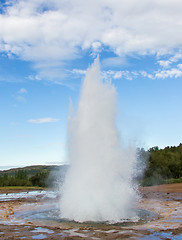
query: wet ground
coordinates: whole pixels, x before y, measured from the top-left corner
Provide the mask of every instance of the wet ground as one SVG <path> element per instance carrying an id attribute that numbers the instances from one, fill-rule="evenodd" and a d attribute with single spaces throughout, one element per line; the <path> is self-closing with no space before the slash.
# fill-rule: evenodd
<path id="1" fill-rule="evenodd" d="M 79 224 L 74 222 L 58 221 L 58 215 L 56 218 L 56 212 L 58 212 L 58 197 L 56 193 L 51 191 L 47 192 L 43 191 L 23 192 L 0 192 L 0 239 L 97 239 L 158 239 L 182 239 L 182 184 L 172 184 L 153 187 L 141 188 L 141 195 L 142 197 L 138 205 L 138 210 L 144 219 L 137 223 L 114 224 L 116 225 L 102 223 L 98 224 L 90 223 Z"/>

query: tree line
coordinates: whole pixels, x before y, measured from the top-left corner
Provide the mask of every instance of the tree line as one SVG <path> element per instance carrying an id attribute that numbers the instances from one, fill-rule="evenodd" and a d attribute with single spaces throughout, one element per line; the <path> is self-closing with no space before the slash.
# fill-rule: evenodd
<path id="1" fill-rule="evenodd" d="M 4 174 L 0 176 L 0 187 L 9 186 L 32 186 L 43 187 L 47 187 L 48 185 L 48 184 L 49 170 L 38 173 L 32 176 L 28 176 L 27 171 L 25 170 L 19 170 L 14 174 L 16 175 L 12 175 L 12 176 L 7 173 Z"/>
<path id="2" fill-rule="evenodd" d="M 0 187 L 11 186 L 23 186 L 27 187 L 31 186 L 36 187 L 55 187 L 58 185 L 62 184 L 66 173 L 68 169 L 68 165 L 60 165 L 54 166 L 56 165 L 48 166 L 40 165 L 36 165 L 34 166 L 30 166 L 22 168 L 0 171 Z"/>
<path id="3" fill-rule="evenodd" d="M 138 157 L 137 166 L 138 177 L 135 178 L 135 180 L 140 182 L 140 185 L 147 186 L 165 183 L 182 182 L 182 143 L 177 146 L 168 146 L 163 149 L 161 149 L 157 146 L 151 148 L 147 150 L 142 149 L 138 149 Z M 51 187 L 55 186 L 56 181 L 60 185 L 64 178 L 66 172 L 68 168 L 68 165 L 61 166 L 38 166 L 26 167 L 23 169 L 13 170 L 15 169 L 0 172 L 0 187 L 7 186 L 24 186 Z"/>
<path id="4" fill-rule="evenodd" d="M 181 143 L 177 146 L 172 146 L 170 147 L 168 146 L 163 149 L 159 149 L 159 147 L 157 146 L 151 148 L 147 151 L 143 150 L 145 149 L 140 149 L 139 154 L 142 160 L 143 157 L 143 163 L 145 167 L 145 171 L 144 172 L 142 181 L 141 181 L 143 185 L 153 185 L 165 183 L 169 183 L 182 182 L 182 145 Z"/>

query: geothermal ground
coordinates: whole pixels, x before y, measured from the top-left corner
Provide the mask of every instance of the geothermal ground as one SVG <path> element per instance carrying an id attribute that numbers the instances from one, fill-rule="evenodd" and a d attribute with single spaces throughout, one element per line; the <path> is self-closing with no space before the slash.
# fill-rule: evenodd
<path id="1" fill-rule="evenodd" d="M 54 216 L 46 218 L 44 212 L 45 210 L 53 214 L 56 212 L 57 203 L 59 200 L 56 193 L 51 191 L 17 192 L 13 192 L 5 190 L 1 190 L 0 195 L 0 239 L 182 239 L 182 184 L 172 184 L 168 185 L 163 185 L 152 187 L 146 187 L 140 189 L 142 197 L 138 204 L 138 208 L 153 212 L 152 217 L 149 217 L 149 220 L 140 221 L 140 223 L 120 224 L 111 225 L 87 223 L 88 224 L 62 221 L 55 221 Z"/>

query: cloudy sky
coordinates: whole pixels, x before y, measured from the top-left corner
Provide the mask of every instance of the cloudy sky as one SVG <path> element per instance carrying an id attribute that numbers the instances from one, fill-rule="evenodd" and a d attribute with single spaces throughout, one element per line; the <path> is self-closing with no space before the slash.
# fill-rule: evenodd
<path id="1" fill-rule="evenodd" d="M 99 53 L 100 58 L 103 81 L 108 80 L 116 87 L 118 107 L 117 124 L 122 138 L 129 142 L 146 148 L 158 145 L 162 148 L 168 145 L 178 145 L 182 140 L 182 113 L 181 109 L 182 93 L 182 0 L 58 0 L 0 0 L 0 7 L 0 145 L 0 165 L 8 166 L 62 163 L 66 162 L 66 129 L 69 104 L 70 97 L 76 109 L 78 101 L 80 89 L 86 70 Z"/>

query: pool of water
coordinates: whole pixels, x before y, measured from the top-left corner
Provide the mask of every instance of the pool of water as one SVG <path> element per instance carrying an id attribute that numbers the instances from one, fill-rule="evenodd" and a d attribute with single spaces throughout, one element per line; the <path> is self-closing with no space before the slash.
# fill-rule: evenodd
<path id="1" fill-rule="evenodd" d="M 29 198 L 36 198 L 34 199 L 41 198 L 46 198 L 53 199 L 57 198 L 58 194 L 57 193 L 53 191 L 37 190 L 35 191 L 27 191 L 23 192 L 7 193 L 1 193 L 0 196 L 0 202 L 16 200 L 24 199 Z"/>
<path id="2" fill-rule="evenodd" d="M 59 209 L 59 198 L 57 193 L 52 191 L 33 191 L 28 193 L 26 192 L 6 194 L 0 194 L 0 199 L 1 203 L 5 208 L 1 207 L 0 212 L 2 216 L 4 211 L 8 211 L 8 206 L 13 209 L 14 214 L 10 215 L 10 217 L 5 219 L 0 223 L 11 228 L 15 227 L 12 234 L 19 236 L 19 239 L 26 239 L 25 235 L 30 235 L 32 239 L 45 239 L 50 236 L 56 236 L 61 238 L 68 237 L 81 237 L 85 239 L 92 237 L 94 239 L 105 239 L 106 236 L 110 236 L 114 239 L 121 237 L 127 239 L 127 236 L 131 235 L 136 239 L 176 239 L 174 240 L 182 239 L 182 234 L 180 231 L 176 236 L 171 229 L 178 228 L 182 221 L 181 218 L 181 203 L 176 201 L 170 202 L 157 202 L 153 200 L 149 202 L 147 200 L 148 205 L 142 204 L 138 206 L 145 209 L 135 209 L 137 218 L 133 219 L 121 219 L 121 221 L 117 223 L 103 222 L 88 222 L 80 223 L 66 220 L 61 218 L 61 213 Z M 11 233 L 5 227 L 0 230 L 0 238 L 6 236 Z M 159 218 L 159 215 L 153 212 L 154 211 L 159 212 L 159 214 L 163 214 L 165 216 Z M 18 199 L 24 199 L 24 198 L 28 199 L 19 202 Z M 33 198 L 37 201 L 32 201 Z M 166 215 L 167 210 L 169 213 Z"/>
<path id="3" fill-rule="evenodd" d="M 18 211 L 17 210 L 14 214 L 15 219 L 27 220 L 32 221 L 39 221 L 47 223 L 50 222 L 53 224 L 56 223 L 61 223 L 74 224 L 88 226 L 92 226 L 92 227 L 100 225 L 117 225 L 128 226 L 145 223 L 153 220 L 158 219 L 158 215 L 155 213 L 147 210 L 141 209 L 134 210 L 136 211 L 136 213 L 137 217 L 132 219 L 121 219 L 121 221 L 116 223 L 108 222 L 88 222 L 80 223 L 73 221 L 69 221 L 66 219 L 61 218 L 61 213 L 58 207 L 58 203 L 54 202 L 55 203 L 46 202 L 45 203 L 38 205 L 40 204 L 27 204 L 27 209 L 25 206 L 25 209 Z"/>

